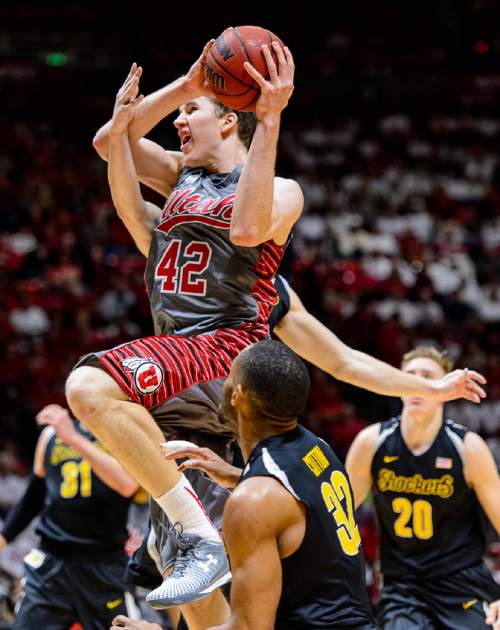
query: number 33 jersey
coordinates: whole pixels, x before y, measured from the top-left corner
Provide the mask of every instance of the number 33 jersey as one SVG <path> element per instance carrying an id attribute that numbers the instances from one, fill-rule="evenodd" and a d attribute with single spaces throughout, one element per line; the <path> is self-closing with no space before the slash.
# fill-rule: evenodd
<path id="1" fill-rule="evenodd" d="M 480 520 L 480 506 L 475 494 L 466 483 L 463 472 L 463 442 L 467 429 L 449 420 L 444 421 L 434 441 L 427 451 L 419 455 L 414 455 L 407 446 L 401 434 L 400 416 L 382 423 L 372 463 L 372 474 L 375 504 L 381 532 L 381 568 L 384 576 L 434 577 L 459 571 L 480 561 L 485 550 L 485 542 Z"/>
<path id="2" fill-rule="evenodd" d="M 372 628 L 369 614 L 359 531 L 355 521 L 352 493 L 345 469 L 328 444 L 300 425 L 289 432 L 264 439 L 254 449 L 243 472 L 241 482 L 251 477 L 260 476 L 275 477 L 299 501 L 306 506 L 306 529 L 302 543 L 292 555 L 281 560 L 283 585 L 275 623 L 275 630 L 298 630 L 336 628 Z"/>
<path id="3" fill-rule="evenodd" d="M 146 270 L 146 284 L 150 300 L 156 335 L 180 335 L 187 336 L 209 332 L 221 328 L 236 328 L 245 323 L 266 321 L 278 297 L 272 281 L 285 250 L 271 241 L 255 247 L 240 247 L 233 244 L 229 238 L 234 199 L 241 170 L 240 166 L 229 173 L 210 173 L 202 168 L 183 168 L 175 187 L 167 200 L 158 224 L 154 230 Z"/>

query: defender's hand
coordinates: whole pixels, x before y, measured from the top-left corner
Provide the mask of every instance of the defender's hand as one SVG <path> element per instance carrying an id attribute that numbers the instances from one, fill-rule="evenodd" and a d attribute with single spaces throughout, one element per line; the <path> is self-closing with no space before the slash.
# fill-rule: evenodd
<path id="1" fill-rule="evenodd" d="M 126 79 L 117 94 L 111 124 L 110 133 L 116 135 L 122 135 L 127 129 L 134 116 L 135 110 L 144 98 L 143 94 L 138 96 L 139 88 L 139 81 L 142 74 L 142 69 L 134 62 Z"/>
<path id="2" fill-rule="evenodd" d="M 211 39 L 205 46 L 202 53 L 196 62 L 191 67 L 184 79 L 186 88 L 190 94 L 192 99 L 201 96 L 212 96 L 212 93 L 209 88 L 208 83 L 206 80 L 204 67 L 205 65 L 205 61 L 209 51 L 215 40 Z"/>
<path id="3" fill-rule="evenodd" d="M 72 439 L 78 434 L 75 427 L 68 410 L 56 404 L 50 404 L 42 409 L 36 416 L 37 423 L 41 426 L 52 426 L 54 429 L 58 437 L 68 444 L 71 444 Z"/>
<path id="4" fill-rule="evenodd" d="M 500 630 L 500 600 L 497 600 L 489 604 L 488 609 L 488 615 L 485 621 L 485 623 L 492 626 L 492 630 Z"/>
<path id="5" fill-rule="evenodd" d="M 294 74 L 295 68 L 292 54 L 287 47 L 282 48 L 277 42 L 273 42 L 273 49 L 276 55 L 278 62 L 278 69 L 269 48 L 266 44 L 262 46 L 262 51 L 267 64 L 269 75 L 268 81 L 248 62 L 244 62 L 245 69 L 260 86 L 261 92 L 256 102 L 256 115 L 258 120 L 262 121 L 268 118 L 278 120 L 283 109 L 286 107 L 294 89 Z"/>
<path id="6" fill-rule="evenodd" d="M 150 623 L 145 621 L 133 620 L 123 615 L 119 615 L 113 619 L 112 624 L 110 630 L 119 630 L 122 628 L 129 630 L 162 630 L 161 626 L 154 623 Z"/>
<path id="7" fill-rule="evenodd" d="M 219 485 L 229 488 L 236 486 L 242 474 L 242 470 L 226 462 L 209 448 L 201 447 L 183 448 L 166 454 L 165 459 L 169 460 L 189 458 L 178 466 L 178 471 L 183 472 L 188 469 L 198 469 L 204 472 Z"/>
<path id="8" fill-rule="evenodd" d="M 437 394 L 438 400 L 444 402 L 460 398 L 463 398 L 475 403 L 480 403 L 482 399 L 486 397 L 486 393 L 479 384 L 486 385 L 486 380 L 480 373 L 467 369 L 461 370 L 455 370 L 438 381 L 437 385 L 438 389 Z"/>

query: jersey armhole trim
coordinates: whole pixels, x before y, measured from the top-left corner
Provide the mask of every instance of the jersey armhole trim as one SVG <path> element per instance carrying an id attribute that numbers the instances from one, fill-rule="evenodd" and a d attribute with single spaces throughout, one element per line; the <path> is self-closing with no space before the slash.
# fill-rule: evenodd
<path id="1" fill-rule="evenodd" d="M 279 466 L 272 457 L 267 448 L 263 447 L 262 450 L 262 458 L 264 466 L 271 476 L 276 477 L 297 501 L 301 501 L 291 485 L 291 484 L 285 472 Z"/>
<path id="2" fill-rule="evenodd" d="M 394 421 L 392 425 L 380 431 L 374 446 L 373 457 L 375 455 L 384 442 L 396 429 L 398 425 L 398 421 Z M 382 429 L 382 424 L 381 427 Z"/>
<path id="3" fill-rule="evenodd" d="M 465 462 L 464 457 L 464 447 L 463 440 L 446 425 L 445 430 L 448 437 L 452 443 L 460 458 L 463 466 Z"/>

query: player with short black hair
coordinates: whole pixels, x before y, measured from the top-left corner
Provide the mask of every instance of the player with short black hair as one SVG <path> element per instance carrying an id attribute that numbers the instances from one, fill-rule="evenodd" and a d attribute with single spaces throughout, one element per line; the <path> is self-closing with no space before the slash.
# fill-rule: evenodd
<path id="1" fill-rule="evenodd" d="M 264 421 L 278 424 L 287 424 L 291 419 L 296 418 L 303 408 L 309 391 L 310 381 L 308 372 L 303 362 L 283 344 L 275 344 L 270 339 L 257 344 L 251 353 L 244 354 L 239 362 L 239 375 L 242 383 L 246 388 L 256 416 Z M 223 409 L 226 419 L 230 413 L 230 409 Z"/>
<path id="2" fill-rule="evenodd" d="M 243 351 L 235 360 L 224 386 L 223 414 L 227 422 L 237 427 L 239 444 L 246 464 L 243 470 L 230 466 L 207 449 L 181 450 L 178 455 L 189 455 L 198 459 L 195 466 L 227 486 L 236 486 L 226 503 L 224 514 L 224 538 L 230 557 L 233 575 L 231 594 L 232 617 L 216 630 L 299 630 L 337 628 L 375 629 L 369 613 L 358 529 L 354 519 L 350 485 L 344 468 L 328 444 L 298 424 L 296 416 L 302 410 L 309 392 L 309 380 L 305 366 L 298 356 L 280 342 L 267 340 L 260 342 Z M 269 383 L 275 386 L 276 404 L 271 400 Z M 287 409 L 286 394 L 290 395 L 292 386 L 294 391 Z"/>

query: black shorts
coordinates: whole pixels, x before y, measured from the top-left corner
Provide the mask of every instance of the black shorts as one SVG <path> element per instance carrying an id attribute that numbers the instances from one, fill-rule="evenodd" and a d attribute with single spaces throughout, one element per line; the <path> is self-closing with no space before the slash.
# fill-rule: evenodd
<path id="1" fill-rule="evenodd" d="M 378 609 L 380 624 L 385 630 L 484 630 L 492 628 L 485 624 L 488 603 L 500 598 L 500 587 L 494 580 L 484 564 L 482 563 L 455 573 L 438 578 L 416 581 L 391 578 L 385 578 Z"/>
<path id="2" fill-rule="evenodd" d="M 127 615 L 137 618 L 137 611 L 133 597 L 127 590 L 124 575 L 127 559 L 125 552 L 97 555 L 88 555 L 64 559 L 39 550 L 32 550 L 26 557 L 24 562 L 25 574 L 23 590 L 16 609 L 16 615 L 12 628 L 16 630 L 32 630 L 39 628 L 45 630 L 68 630 L 72 623 L 79 622 L 87 630 L 108 630 L 114 617 L 119 614 Z"/>

